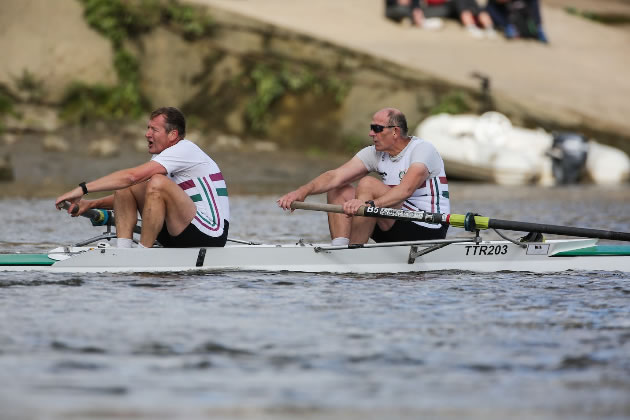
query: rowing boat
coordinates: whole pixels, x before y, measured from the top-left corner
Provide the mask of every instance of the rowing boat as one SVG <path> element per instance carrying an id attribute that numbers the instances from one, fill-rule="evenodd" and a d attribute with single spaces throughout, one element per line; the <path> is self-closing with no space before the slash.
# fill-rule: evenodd
<path id="1" fill-rule="evenodd" d="M 464 228 L 472 234 L 467 237 L 437 240 L 337 246 L 299 242 L 291 244 L 260 244 L 242 241 L 234 241 L 224 248 L 117 248 L 110 246 L 106 240 L 116 236 L 109 231 L 112 221 L 111 213 L 87 213 L 87 217 L 106 221 L 109 233 L 70 247 L 60 247 L 43 254 L 0 254 L 0 271 L 91 272 L 168 272 L 191 271 L 241 271 L 361 273 L 393 273 L 456 270 L 480 272 L 514 271 L 537 272 L 561 272 L 569 270 L 608 271 L 630 272 L 630 245 L 599 245 L 598 239 L 630 240 L 630 233 L 505 221 L 473 215 L 448 215 L 392 209 L 362 207 L 359 212 L 362 216 L 387 217 L 408 220 L 430 221 Z M 584 237 L 575 239 L 557 239 L 534 242 L 521 242 L 513 240 L 483 241 L 478 231 L 488 228 L 562 234 Z M 308 203 L 294 203 L 294 208 L 332 212 L 342 212 L 340 206 Z"/>
<path id="2" fill-rule="evenodd" d="M 514 271 L 543 272 L 559 272 L 569 270 L 600 270 L 630 272 L 630 246 L 598 245 L 596 239 L 551 240 L 539 243 L 516 244 L 508 241 L 486 241 L 476 242 L 472 238 L 466 239 L 404 243 L 368 244 L 362 247 L 340 247 L 303 243 L 275 245 L 271 244 L 241 244 L 229 245 L 223 248 L 130 248 L 124 249 L 112 247 L 105 243 L 90 247 L 61 247 L 44 254 L 0 254 L 0 271 L 96 272 L 148 272 L 199 271 L 227 271 L 231 270 L 350 273 L 384 273 L 459 270 L 479 272 Z"/>

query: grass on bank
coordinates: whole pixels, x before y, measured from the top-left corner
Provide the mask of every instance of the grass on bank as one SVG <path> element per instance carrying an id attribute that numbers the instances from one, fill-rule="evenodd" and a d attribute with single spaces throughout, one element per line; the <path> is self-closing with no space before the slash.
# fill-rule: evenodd
<path id="1" fill-rule="evenodd" d="M 192 40 L 211 34 L 215 24 L 210 16 L 191 6 L 183 5 L 174 0 L 137 0 L 133 1 L 111 0 L 79 0 L 84 7 L 84 16 L 88 24 L 99 33 L 111 41 L 114 51 L 114 66 L 117 76 L 118 82 L 115 86 L 93 85 L 77 82 L 69 86 L 62 100 L 62 118 L 70 122 L 86 124 L 91 121 L 102 119 L 107 120 L 125 118 L 137 119 L 150 109 L 150 101 L 143 94 L 140 87 L 140 66 L 134 55 L 124 48 L 125 41 L 135 39 L 160 25 L 165 25 L 179 33 L 187 40 Z"/>

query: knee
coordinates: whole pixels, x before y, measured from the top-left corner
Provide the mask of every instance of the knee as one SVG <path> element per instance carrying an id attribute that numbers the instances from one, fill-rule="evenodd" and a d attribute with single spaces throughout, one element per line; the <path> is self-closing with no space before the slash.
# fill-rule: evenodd
<path id="1" fill-rule="evenodd" d="M 130 197 L 133 195 L 131 189 L 131 187 L 127 187 L 119 190 L 114 191 L 114 199 L 116 200 L 125 199 Z"/>
<path id="2" fill-rule="evenodd" d="M 369 176 L 367 176 L 362 178 L 359 182 L 357 186 L 357 194 L 363 194 L 367 192 L 371 192 L 375 190 L 382 182 L 376 178 Z"/>
<path id="3" fill-rule="evenodd" d="M 156 174 L 151 177 L 147 183 L 147 187 L 146 190 L 147 194 L 152 193 L 158 193 L 164 191 L 166 187 L 167 183 L 172 182 L 165 176 L 160 174 Z"/>
<path id="4" fill-rule="evenodd" d="M 327 202 L 330 204 L 341 204 L 354 198 L 355 196 L 355 192 L 354 188 L 350 185 L 344 185 L 344 186 L 333 189 L 327 192 Z"/>

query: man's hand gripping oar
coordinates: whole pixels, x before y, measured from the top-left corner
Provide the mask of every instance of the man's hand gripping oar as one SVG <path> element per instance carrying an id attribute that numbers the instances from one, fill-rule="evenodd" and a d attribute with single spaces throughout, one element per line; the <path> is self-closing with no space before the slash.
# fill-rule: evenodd
<path id="1" fill-rule="evenodd" d="M 112 210 L 98 209 L 89 208 L 81 213 L 76 205 L 72 208 L 72 204 L 66 201 L 64 201 L 59 204 L 59 210 L 67 210 L 73 217 L 82 216 L 90 219 L 93 226 L 115 226 L 115 218 Z M 136 225 L 133 230 L 135 233 L 141 234 L 141 226 Z M 71 208 L 74 211 L 70 211 Z"/>
<path id="2" fill-rule="evenodd" d="M 68 201 L 64 200 L 56 204 L 56 208 L 59 210 L 65 210 L 73 217 L 82 216 L 92 208 L 87 201 L 79 199 L 76 201 Z"/>
<path id="3" fill-rule="evenodd" d="M 99 209 L 94 209 L 87 207 L 82 210 L 80 204 L 76 203 L 71 203 L 67 201 L 62 201 L 56 206 L 60 210 L 67 210 L 72 217 L 82 216 L 87 218 L 89 218 L 93 226 L 115 225 L 115 221 L 113 212 L 109 210 Z"/>
<path id="4" fill-rule="evenodd" d="M 65 209 L 69 214 L 74 217 L 81 215 L 91 208 L 90 200 L 84 200 L 82 199 L 85 193 L 87 193 L 87 188 L 84 192 L 85 184 L 83 183 L 79 186 L 60 196 L 55 201 L 55 205 L 58 210 Z"/>

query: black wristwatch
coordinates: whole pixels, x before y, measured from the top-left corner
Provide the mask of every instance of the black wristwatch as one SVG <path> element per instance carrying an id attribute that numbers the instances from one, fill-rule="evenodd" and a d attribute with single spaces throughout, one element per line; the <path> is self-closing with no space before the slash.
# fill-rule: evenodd
<path id="1" fill-rule="evenodd" d="M 376 206 L 373 200 L 369 200 L 365 202 L 365 204 L 370 205 L 372 207 L 376 207 Z"/>
<path id="2" fill-rule="evenodd" d="M 82 190 L 84 195 L 86 195 L 88 194 L 88 190 L 86 186 L 86 184 L 85 182 L 81 182 L 80 184 L 79 182 L 79 187 L 80 186 Z"/>

